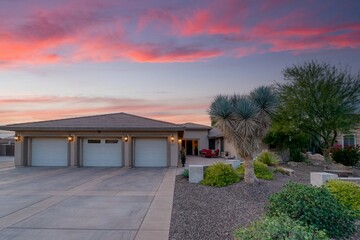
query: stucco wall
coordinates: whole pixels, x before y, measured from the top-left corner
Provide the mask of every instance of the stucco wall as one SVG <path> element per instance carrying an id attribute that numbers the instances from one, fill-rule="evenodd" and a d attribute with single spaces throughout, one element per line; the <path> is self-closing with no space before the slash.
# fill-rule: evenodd
<path id="1" fill-rule="evenodd" d="M 103 138 L 109 137 L 120 138 L 126 135 L 130 136 L 128 142 L 122 141 L 123 163 L 126 168 L 132 166 L 132 160 L 133 156 L 132 151 L 132 137 L 144 137 L 165 138 L 168 142 L 168 160 L 169 166 L 177 167 L 178 159 L 178 132 L 105 132 L 36 132 L 27 131 L 27 132 L 17 132 L 16 135 L 21 135 L 21 141 L 15 142 L 15 166 L 26 166 L 31 158 L 31 139 L 35 137 L 57 137 L 66 138 L 70 135 L 74 136 L 74 141 L 70 142 L 68 152 L 70 166 L 79 166 L 81 163 L 82 152 L 81 139 L 86 137 Z M 172 134 L 175 138 L 172 143 L 171 139 Z"/>
<path id="2" fill-rule="evenodd" d="M 198 140 L 198 148 L 199 152 L 201 149 L 206 149 L 209 147 L 208 140 L 208 130 L 186 130 L 184 133 L 183 139 L 186 140 L 191 140 L 189 139 Z"/>
<path id="3" fill-rule="evenodd" d="M 238 156 L 236 149 L 233 143 L 228 141 L 229 140 L 224 139 L 224 151 L 228 151 L 230 154 L 230 156 L 234 156 L 238 159 L 241 159 L 240 156 Z M 255 156 L 262 151 L 268 149 L 268 145 L 261 143 L 263 144 L 260 144 L 259 148 L 258 153 L 255 153 Z"/>
<path id="4" fill-rule="evenodd" d="M 355 136 L 355 143 L 356 145 L 360 145 L 360 124 L 358 127 L 353 130 L 349 131 L 351 132 L 344 135 L 354 134 Z M 341 133 L 336 139 L 337 143 L 343 145 L 343 138 L 344 134 Z"/>

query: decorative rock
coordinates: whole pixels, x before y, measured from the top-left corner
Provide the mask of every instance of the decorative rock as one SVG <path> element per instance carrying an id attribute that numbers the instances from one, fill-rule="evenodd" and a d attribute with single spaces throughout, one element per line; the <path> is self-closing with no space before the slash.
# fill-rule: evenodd
<path id="1" fill-rule="evenodd" d="M 312 185 L 315 186 L 319 187 L 326 183 L 328 180 L 333 179 L 338 179 L 338 175 L 324 172 L 311 172 L 310 175 L 310 180 Z"/>
<path id="2" fill-rule="evenodd" d="M 308 154 L 309 161 L 310 160 L 318 160 L 325 161 L 324 156 L 320 154 Z"/>
<path id="3" fill-rule="evenodd" d="M 238 160 L 226 160 L 225 162 L 230 164 L 231 165 L 233 169 L 237 169 L 242 163 L 242 161 Z"/>
<path id="4" fill-rule="evenodd" d="M 202 179 L 203 181 L 204 175 L 204 166 L 202 165 L 189 165 L 189 182 L 194 183 L 199 183 Z"/>
<path id="5" fill-rule="evenodd" d="M 295 171 L 292 169 L 288 168 L 280 167 L 285 173 L 285 174 L 289 175 L 293 175 Z"/>

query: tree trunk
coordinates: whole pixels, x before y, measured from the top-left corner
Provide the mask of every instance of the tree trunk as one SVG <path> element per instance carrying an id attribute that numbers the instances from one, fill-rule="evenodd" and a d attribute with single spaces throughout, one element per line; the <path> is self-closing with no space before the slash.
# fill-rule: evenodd
<path id="1" fill-rule="evenodd" d="M 251 184 L 257 182 L 258 182 L 258 180 L 255 175 L 254 168 L 253 159 L 250 157 L 244 159 L 244 181 Z"/>

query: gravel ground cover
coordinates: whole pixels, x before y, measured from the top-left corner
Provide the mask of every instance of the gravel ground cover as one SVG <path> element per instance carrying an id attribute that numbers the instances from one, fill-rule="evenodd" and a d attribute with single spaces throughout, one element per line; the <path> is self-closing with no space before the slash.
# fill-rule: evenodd
<path id="1" fill-rule="evenodd" d="M 234 239 L 233 234 L 234 230 L 240 227 L 248 225 L 252 221 L 262 217 L 265 213 L 265 208 L 268 202 L 268 197 L 273 193 L 280 191 L 283 185 L 290 181 L 294 181 L 302 183 L 310 184 L 310 172 L 322 171 L 323 167 L 313 166 L 298 166 L 290 168 L 296 170 L 292 176 L 288 176 L 277 173 L 275 179 L 270 181 L 260 180 L 260 184 L 250 185 L 246 185 L 243 181 L 223 188 L 218 188 L 189 183 L 187 179 L 182 176 L 177 176 L 174 196 L 174 200 L 169 239 L 174 240 L 218 240 Z M 350 239 L 360 239 L 360 233 L 358 233 Z"/>

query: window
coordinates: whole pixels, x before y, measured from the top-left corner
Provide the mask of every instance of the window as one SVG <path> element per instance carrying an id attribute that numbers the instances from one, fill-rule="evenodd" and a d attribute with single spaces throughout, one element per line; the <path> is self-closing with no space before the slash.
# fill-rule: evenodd
<path id="1" fill-rule="evenodd" d="M 356 144 L 355 137 L 356 136 L 352 134 L 350 135 L 344 135 L 343 138 L 343 146 L 355 146 Z"/>
<path id="2" fill-rule="evenodd" d="M 88 140 L 88 143 L 91 144 L 100 144 L 101 142 L 101 140 Z"/>
<path id="3" fill-rule="evenodd" d="M 105 140 L 105 143 L 108 144 L 117 144 L 118 142 L 118 140 Z"/>

